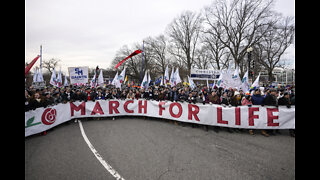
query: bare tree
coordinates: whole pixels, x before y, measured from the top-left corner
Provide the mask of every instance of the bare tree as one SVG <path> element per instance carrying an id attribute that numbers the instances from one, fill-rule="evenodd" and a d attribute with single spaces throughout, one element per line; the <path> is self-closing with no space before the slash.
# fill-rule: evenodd
<path id="1" fill-rule="evenodd" d="M 53 69 L 54 69 L 56 68 L 58 64 L 61 60 L 52 58 L 49 60 L 45 60 L 42 62 L 42 66 L 48 70 L 50 74 L 52 73 Z"/>
<path id="2" fill-rule="evenodd" d="M 202 49 L 197 49 L 195 55 L 194 65 L 193 66 L 200 69 L 208 69 L 210 65 L 210 59 L 212 59 L 212 57 L 209 50 L 206 46 L 203 45 L 201 48 Z"/>
<path id="3" fill-rule="evenodd" d="M 216 29 L 209 28 L 205 30 L 204 29 L 204 33 L 201 39 L 204 44 L 205 48 L 209 51 L 211 55 L 210 64 L 214 67 L 219 70 L 224 68 L 224 65 L 228 64 L 228 63 L 230 59 L 230 54 L 228 51 L 228 50 L 224 44 L 220 41 L 219 36 L 222 36 L 223 32 L 221 27 L 216 26 Z"/>
<path id="4" fill-rule="evenodd" d="M 272 72 L 274 68 L 280 66 L 279 63 L 283 54 L 284 54 L 287 49 L 293 42 L 295 28 L 293 22 L 293 17 L 280 17 L 279 23 L 278 23 L 272 27 L 274 28 L 268 30 L 265 34 L 261 39 L 259 43 L 257 43 L 254 49 L 254 53 L 258 63 L 260 64 L 267 70 L 268 74 L 269 81 L 270 83 L 273 81 L 273 77 Z"/>
<path id="5" fill-rule="evenodd" d="M 188 74 L 190 74 L 191 66 L 193 65 L 194 61 L 195 52 L 198 41 L 201 28 L 202 21 L 201 14 L 197 14 L 193 12 L 189 11 L 185 11 L 176 18 L 174 19 L 172 23 L 170 23 L 167 29 L 168 34 L 171 39 L 171 41 L 174 45 L 176 51 L 170 51 L 174 56 L 178 56 L 179 59 L 186 65 L 188 72 Z M 180 53 L 181 50 L 184 53 Z"/>
<path id="6" fill-rule="evenodd" d="M 146 39 L 145 44 L 149 47 L 151 56 L 152 60 L 153 58 L 154 66 L 158 68 L 154 68 L 156 74 L 159 74 L 164 75 L 166 66 L 169 64 L 168 58 L 167 55 L 168 42 L 165 36 L 164 35 L 160 35 L 154 38 L 150 37 Z"/>
<path id="7" fill-rule="evenodd" d="M 273 4 L 273 0 L 233 0 L 230 4 L 229 1 L 221 0 L 215 0 L 211 6 L 205 8 L 205 14 L 207 23 L 214 32 L 218 35 L 216 36 L 220 41 L 229 51 L 236 65 L 239 66 L 241 61 L 243 61 L 247 48 L 257 43 L 264 36 L 267 31 L 275 23 L 270 17 L 272 13 L 271 9 Z M 219 28 L 222 28 L 222 34 L 217 32 L 221 32 Z M 243 67 L 240 67 L 241 72 L 243 72 Z"/>

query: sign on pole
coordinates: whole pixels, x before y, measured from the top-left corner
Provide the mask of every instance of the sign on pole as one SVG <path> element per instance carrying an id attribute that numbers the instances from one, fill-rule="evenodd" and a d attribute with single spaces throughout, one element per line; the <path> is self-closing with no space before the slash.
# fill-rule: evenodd
<path id="1" fill-rule="evenodd" d="M 86 66 L 84 67 L 68 67 L 69 74 L 70 80 L 70 84 L 84 84 L 88 83 L 88 67 Z"/>

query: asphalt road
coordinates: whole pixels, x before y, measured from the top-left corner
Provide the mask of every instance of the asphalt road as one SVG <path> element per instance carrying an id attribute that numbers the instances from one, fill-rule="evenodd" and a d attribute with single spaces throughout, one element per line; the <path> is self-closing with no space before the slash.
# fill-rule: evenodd
<path id="1" fill-rule="evenodd" d="M 276 136 L 265 137 L 258 132 L 254 135 L 249 135 L 247 131 L 231 133 L 221 129 L 218 133 L 210 129 L 207 133 L 202 126 L 193 128 L 188 124 L 184 126 L 176 125 L 165 120 L 136 117 L 122 117 L 112 121 L 109 117 L 101 120 L 81 120 L 86 134 L 92 144 L 102 157 L 126 180 L 141 180 L 148 179 L 152 180 L 177 179 L 189 180 L 234 179 L 282 179 L 295 179 L 295 138 L 289 136 L 288 130 L 282 130 Z M 35 135 L 25 138 L 25 179 L 44 179 L 48 180 L 53 179 L 82 179 L 86 180 L 93 179 L 115 179 L 99 162 L 91 151 L 81 135 L 79 124 L 72 121 L 70 123 L 62 124 L 49 131 L 45 136 Z"/>

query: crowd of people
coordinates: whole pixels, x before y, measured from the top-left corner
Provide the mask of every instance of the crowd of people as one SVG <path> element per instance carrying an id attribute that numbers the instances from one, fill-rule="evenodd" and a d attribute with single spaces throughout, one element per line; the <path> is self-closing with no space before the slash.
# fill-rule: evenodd
<path id="1" fill-rule="evenodd" d="M 232 88 L 225 89 L 221 87 L 207 88 L 209 87 L 199 85 L 192 90 L 189 86 L 177 86 L 172 87 L 158 86 L 150 86 L 145 89 L 143 88 L 123 86 L 122 90 L 113 86 L 109 85 L 102 87 L 91 88 L 90 86 L 68 86 L 59 88 L 55 87 L 47 87 L 39 89 L 31 87 L 25 89 L 25 111 L 33 110 L 39 107 L 45 107 L 57 104 L 78 101 L 89 101 L 115 99 L 143 99 L 159 101 L 171 101 L 192 103 L 213 104 L 219 104 L 225 106 L 249 106 L 253 105 L 286 106 L 290 109 L 292 105 L 295 105 L 295 97 L 294 86 L 264 87 L 257 88 L 246 92 Z M 261 130 L 261 134 L 268 137 L 270 134 L 281 133 L 277 130 Z M 227 128 L 228 132 L 239 131 L 243 129 Z M 295 130 L 289 130 L 291 136 L 295 137 Z M 249 134 L 254 134 L 254 130 L 249 130 Z M 214 127 L 215 130 L 222 129 L 219 127 Z M 209 126 L 205 126 L 207 131 Z"/>

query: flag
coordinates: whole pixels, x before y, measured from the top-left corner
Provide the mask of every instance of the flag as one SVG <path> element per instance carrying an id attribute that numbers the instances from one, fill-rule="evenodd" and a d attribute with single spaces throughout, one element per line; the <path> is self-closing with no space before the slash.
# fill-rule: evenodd
<path id="1" fill-rule="evenodd" d="M 90 86 L 93 87 L 91 88 L 96 87 L 96 71 L 94 71 L 94 75 L 90 83 Z"/>
<path id="2" fill-rule="evenodd" d="M 220 75 L 217 82 L 217 87 L 222 87 L 224 84 L 223 76 L 223 72 L 221 71 L 220 70 Z"/>
<path id="3" fill-rule="evenodd" d="M 54 68 L 50 79 L 50 84 L 54 86 L 57 86 L 57 82 L 55 69 Z"/>
<path id="4" fill-rule="evenodd" d="M 33 82 L 37 82 L 37 81 L 38 77 L 37 79 L 38 73 L 38 68 L 36 68 L 36 69 L 33 76 Z"/>
<path id="5" fill-rule="evenodd" d="M 122 70 L 122 71 L 118 77 L 118 78 L 121 84 L 123 82 L 125 77 L 126 67 Z"/>
<path id="6" fill-rule="evenodd" d="M 102 86 L 104 84 L 103 75 L 102 69 L 101 69 L 99 74 L 97 82 L 98 86 Z"/>
<path id="7" fill-rule="evenodd" d="M 58 74 L 57 81 L 57 86 L 60 87 L 62 86 L 62 82 L 61 69 L 60 69 Z"/>
<path id="8" fill-rule="evenodd" d="M 169 82 L 169 77 L 168 68 L 168 64 L 165 70 L 164 79 L 164 80 L 165 87 L 167 87 L 167 83 Z"/>
<path id="9" fill-rule="evenodd" d="M 162 75 L 161 78 L 160 86 L 161 86 L 165 85 L 163 84 L 164 80 Z"/>
<path id="10" fill-rule="evenodd" d="M 170 79 L 170 84 L 172 88 L 175 84 L 174 85 L 175 80 L 175 77 L 174 68 L 172 68 Z"/>
<path id="11" fill-rule="evenodd" d="M 244 76 L 243 75 L 242 82 L 240 88 L 245 92 L 247 92 L 249 90 L 248 75 L 248 69 L 247 71 Z"/>
<path id="12" fill-rule="evenodd" d="M 151 81 L 150 72 L 148 70 L 148 81 L 147 79 L 148 87 L 149 87 Z"/>
<path id="13" fill-rule="evenodd" d="M 147 89 L 148 88 L 148 84 L 147 71 L 145 71 L 145 74 L 143 80 L 141 84 L 141 88 Z"/>
<path id="14" fill-rule="evenodd" d="M 115 84 L 118 78 L 118 72 L 117 72 L 111 83 L 112 85 L 116 85 Z"/>
<path id="15" fill-rule="evenodd" d="M 178 66 L 175 73 L 175 85 L 181 82 L 182 82 L 179 74 L 179 71 Z"/>
<path id="16" fill-rule="evenodd" d="M 120 88 L 120 92 L 121 90 L 121 84 L 119 76 L 115 81 L 115 86 L 116 88 Z"/>
<path id="17" fill-rule="evenodd" d="M 125 61 L 129 58 L 130 58 L 142 52 L 142 51 L 138 49 L 138 50 L 135 51 L 127 57 L 119 62 L 115 67 L 116 70 L 124 61 Z"/>
<path id="18" fill-rule="evenodd" d="M 123 82 L 127 82 L 127 74 L 125 77 L 125 81 Z M 128 83 L 129 85 L 129 82 Z"/>
<path id="19" fill-rule="evenodd" d="M 25 78 L 27 74 L 38 59 L 39 59 L 40 55 L 39 55 L 31 61 L 30 64 L 28 64 L 25 68 Z"/>
<path id="20" fill-rule="evenodd" d="M 44 81 L 42 73 L 42 69 L 41 66 L 38 72 L 37 79 L 38 82 L 43 82 Z"/>
<path id="21" fill-rule="evenodd" d="M 258 76 L 251 86 L 251 89 L 255 89 L 259 87 L 259 84 L 260 72 Z"/>
<path id="22" fill-rule="evenodd" d="M 242 83 L 239 75 L 239 67 L 237 66 L 232 76 L 233 81 L 232 84 L 233 87 L 240 88 Z"/>
<path id="23" fill-rule="evenodd" d="M 65 76 L 64 82 L 64 86 L 68 86 L 69 84 L 67 78 L 67 76 Z"/>
<path id="24" fill-rule="evenodd" d="M 191 88 L 192 89 L 194 89 L 196 86 L 192 79 L 188 76 L 187 75 L 188 79 L 189 85 Z"/>

